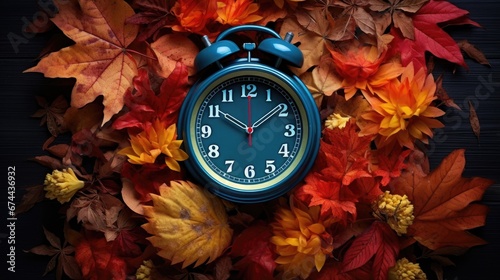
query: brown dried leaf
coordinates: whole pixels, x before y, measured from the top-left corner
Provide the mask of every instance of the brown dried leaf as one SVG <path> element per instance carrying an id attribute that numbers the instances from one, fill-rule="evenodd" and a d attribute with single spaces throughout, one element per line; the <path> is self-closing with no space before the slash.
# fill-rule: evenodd
<path id="1" fill-rule="evenodd" d="M 480 131 L 480 125 L 478 117 L 475 109 L 474 106 L 470 100 L 469 103 L 469 119 L 471 126 L 472 129 L 475 135 L 478 139 L 479 141 Z"/>
<path id="2" fill-rule="evenodd" d="M 63 167 L 63 165 L 60 160 L 50 156 L 43 155 L 41 156 L 37 156 L 33 158 L 34 161 L 53 170 L 58 169 L 62 169 Z"/>
<path id="3" fill-rule="evenodd" d="M 436 94 L 437 98 L 443 102 L 446 106 L 455 108 L 459 110 L 461 110 L 461 109 L 454 101 L 454 100 L 449 97 L 445 89 L 444 89 L 442 85 L 443 81 L 443 77 L 441 74 L 436 80 Z"/>
<path id="4" fill-rule="evenodd" d="M 60 94 L 56 99 L 54 99 L 50 105 L 48 103 L 46 99 L 38 96 L 36 97 L 38 105 L 42 108 L 37 111 L 31 116 L 37 118 L 41 118 L 40 125 L 46 124 L 49 131 L 54 137 L 61 133 L 65 131 L 64 122 L 63 116 L 66 110 L 69 106 L 65 98 Z"/>
<path id="5" fill-rule="evenodd" d="M 46 238 L 48 240 L 52 247 L 57 248 L 55 249 L 61 250 L 61 241 L 59 237 L 58 237 L 53 233 L 49 231 L 44 227 L 43 226 L 43 230 Z"/>
<path id="6" fill-rule="evenodd" d="M 194 60 L 199 51 L 198 47 L 189 39 L 185 36 L 181 34 L 176 33 L 174 34 L 168 34 L 161 37 L 151 44 L 150 46 L 154 54 L 158 60 L 152 61 L 151 65 L 155 70 L 159 76 L 166 78 L 172 73 L 179 61 L 188 67 L 188 73 L 191 77 L 195 72 L 194 65 Z"/>
<path id="7" fill-rule="evenodd" d="M 46 198 L 45 197 L 44 185 L 39 185 L 35 186 L 26 188 L 26 192 L 23 196 L 21 200 L 21 201 L 16 208 L 16 216 L 29 210 L 37 203 L 42 201 Z"/>
<path id="8" fill-rule="evenodd" d="M 223 257 L 218 260 L 215 266 L 215 280 L 226 280 L 230 278 L 230 271 L 232 267 L 232 262 L 230 257 Z"/>
<path id="9" fill-rule="evenodd" d="M 484 65 L 491 66 L 490 64 L 483 53 L 477 48 L 466 40 L 458 41 L 458 45 L 462 51 L 463 51 L 470 57 L 479 63 Z"/>

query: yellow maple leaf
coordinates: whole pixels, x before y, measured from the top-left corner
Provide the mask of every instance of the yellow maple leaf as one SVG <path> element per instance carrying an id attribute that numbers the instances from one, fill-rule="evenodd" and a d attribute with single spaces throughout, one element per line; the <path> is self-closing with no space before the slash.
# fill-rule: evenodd
<path id="1" fill-rule="evenodd" d="M 133 77 L 137 75 L 137 66 L 136 62 L 127 49 L 136 37 L 138 33 L 138 26 L 125 23 L 126 19 L 134 15 L 133 9 L 124 0 L 70 0 L 58 5 L 59 12 L 52 20 L 66 35 L 77 44 L 62 49 L 43 58 L 36 66 L 29 69 L 24 72 L 43 72 L 45 77 L 76 78 L 76 83 L 72 91 L 71 106 L 80 108 L 94 100 L 99 96 L 103 95 L 104 114 L 102 124 L 106 123 L 112 116 L 120 111 L 124 104 L 123 97 L 127 89 L 131 88 Z"/>
<path id="2" fill-rule="evenodd" d="M 193 263 L 197 266 L 206 261 L 210 262 L 219 257 L 230 243 L 232 236 L 232 230 L 229 226 L 224 206 L 221 200 L 209 194 L 198 186 L 187 181 L 172 181 L 169 188 L 164 184 L 160 189 L 160 195 L 151 194 L 153 206 L 143 206 L 144 214 L 149 222 L 141 227 L 154 236 L 146 238 L 159 250 L 158 255 L 169 260 L 174 264 L 182 262 L 183 268 Z"/>

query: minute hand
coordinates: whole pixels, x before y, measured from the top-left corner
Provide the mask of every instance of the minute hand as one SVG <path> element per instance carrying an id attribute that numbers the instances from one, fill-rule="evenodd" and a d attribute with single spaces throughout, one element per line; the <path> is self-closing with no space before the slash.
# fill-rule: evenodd
<path id="1" fill-rule="evenodd" d="M 277 113 L 282 110 L 283 110 L 284 106 L 284 104 L 280 103 L 282 104 L 279 104 L 274 108 L 259 119 L 254 123 L 252 127 L 255 128 L 259 126 L 270 118 Z"/>

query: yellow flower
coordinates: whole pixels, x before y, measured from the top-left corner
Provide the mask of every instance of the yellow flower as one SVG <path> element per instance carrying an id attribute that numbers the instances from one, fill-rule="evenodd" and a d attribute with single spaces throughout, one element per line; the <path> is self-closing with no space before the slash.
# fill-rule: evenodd
<path id="1" fill-rule="evenodd" d="M 131 147 L 130 146 L 119 151 L 119 154 L 127 155 L 129 163 L 136 164 L 154 163 L 160 154 L 165 154 L 165 164 L 171 169 L 175 171 L 180 171 L 180 166 L 178 162 L 186 160 L 188 156 L 180 147 L 182 143 L 182 140 L 176 140 L 176 125 L 172 124 L 166 130 L 164 125 L 161 121 L 156 120 L 153 125 L 136 135 L 130 136 Z"/>
<path id="2" fill-rule="evenodd" d="M 372 208 L 374 212 L 374 216 L 378 217 L 385 220 L 394 231 L 399 235 L 406 234 L 407 232 L 407 228 L 413 223 L 414 217 L 413 213 L 414 207 L 408 199 L 406 195 L 401 196 L 396 194 L 392 194 L 388 191 L 384 191 L 386 192 L 379 196 L 378 200 L 373 203 Z"/>
<path id="3" fill-rule="evenodd" d="M 271 242 L 276 245 L 276 252 L 279 256 L 275 261 L 284 272 L 284 277 L 297 277 L 307 278 L 314 268 L 319 272 L 326 261 L 326 256 L 331 254 L 333 247 L 333 241 L 331 236 L 326 231 L 326 227 L 332 224 L 330 220 L 325 220 L 320 217 L 320 206 L 308 208 L 292 197 L 290 199 L 290 206 L 281 206 L 275 214 L 275 221 L 271 224 L 274 236 L 271 238 Z"/>
<path id="4" fill-rule="evenodd" d="M 136 274 L 136 279 L 139 280 L 152 280 L 151 275 L 152 270 L 154 269 L 154 265 L 152 261 L 153 260 L 145 260 L 141 266 L 137 269 Z"/>
<path id="5" fill-rule="evenodd" d="M 68 168 L 61 171 L 55 169 L 51 174 L 47 174 L 44 182 L 46 194 L 45 196 L 50 199 L 57 199 L 61 204 L 69 201 L 73 197 L 76 192 L 84 187 L 84 182 L 78 179 L 72 169 Z"/>
<path id="6" fill-rule="evenodd" d="M 396 79 L 377 90 L 374 97 L 369 94 L 365 94 L 366 99 L 370 103 L 372 110 L 362 114 L 361 119 L 365 121 L 359 122 L 361 129 L 360 135 L 365 135 L 378 134 L 377 142 L 378 146 L 389 145 L 396 141 L 401 145 L 413 149 L 414 147 L 414 140 L 418 139 L 425 143 L 428 143 L 428 137 L 433 137 L 432 129 L 442 127 L 442 123 L 434 118 L 444 115 L 444 112 L 431 104 L 436 98 L 435 94 L 436 86 L 432 74 L 427 75 L 422 68 L 415 75 L 413 65 L 411 62 L 403 72 L 400 80 Z"/>
<path id="7" fill-rule="evenodd" d="M 419 265 L 408 261 L 406 258 L 401 258 L 403 259 L 398 260 L 395 266 L 391 268 L 388 273 L 388 280 L 423 280 L 427 279 L 426 275 L 421 269 Z"/>
<path id="8" fill-rule="evenodd" d="M 263 18 L 262 16 L 255 14 L 259 9 L 259 4 L 255 3 L 251 0 L 222 0 L 217 2 L 218 8 L 217 12 L 218 16 L 217 21 L 223 24 L 228 24 L 233 26 L 255 22 Z"/>
<path id="9" fill-rule="evenodd" d="M 233 230 L 229 227 L 227 214 L 221 200 L 205 191 L 198 186 L 186 181 L 171 181 L 171 186 L 160 186 L 160 195 L 151 194 L 153 206 L 143 206 L 144 212 L 148 222 L 142 226 L 152 236 L 147 238 L 155 247 L 160 249 L 158 255 L 169 260 L 174 264 L 182 262 L 183 268 L 193 263 L 197 266 L 207 261 L 211 262 L 221 255 L 230 244 Z"/>
<path id="10" fill-rule="evenodd" d="M 358 89 L 364 92 L 371 92 L 380 87 L 386 84 L 400 75 L 403 69 L 401 65 L 398 61 L 392 61 L 382 64 L 386 59 L 387 50 L 380 52 L 376 46 L 363 45 L 356 40 L 354 40 L 346 51 L 342 52 L 338 52 L 334 50 L 330 50 L 331 55 L 335 63 L 337 72 L 343 79 L 342 84 L 345 94 L 345 99 L 348 100 L 356 93 Z"/>
<path id="11" fill-rule="evenodd" d="M 338 113 L 334 113 L 330 115 L 325 122 L 325 126 L 330 129 L 333 129 L 338 127 L 340 129 L 344 128 L 349 121 L 350 119 L 350 117 L 343 117 L 339 114 Z"/>

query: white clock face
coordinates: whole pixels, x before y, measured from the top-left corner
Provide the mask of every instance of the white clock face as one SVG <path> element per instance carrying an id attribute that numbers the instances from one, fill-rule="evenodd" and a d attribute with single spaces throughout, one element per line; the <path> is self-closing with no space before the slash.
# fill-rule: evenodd
<path id="1" fill-rule="evenodd" d="M 307 136 L 304 132 L 307 127 L 307 121 L 300 112 L 304 111 L 294 98 L 281 86 L 273 80 L 257 76 L 237 76 L 223 81 L 202 95 L 193 113 L 194 121 L 191 132 L 195 141 L 194 149 L 200 157 L 197 159 L 211 176 L 237 189 L 253 190 L 267 187 L 269 182 L 288 176 L 293 170 L 302 155 Z"/>

